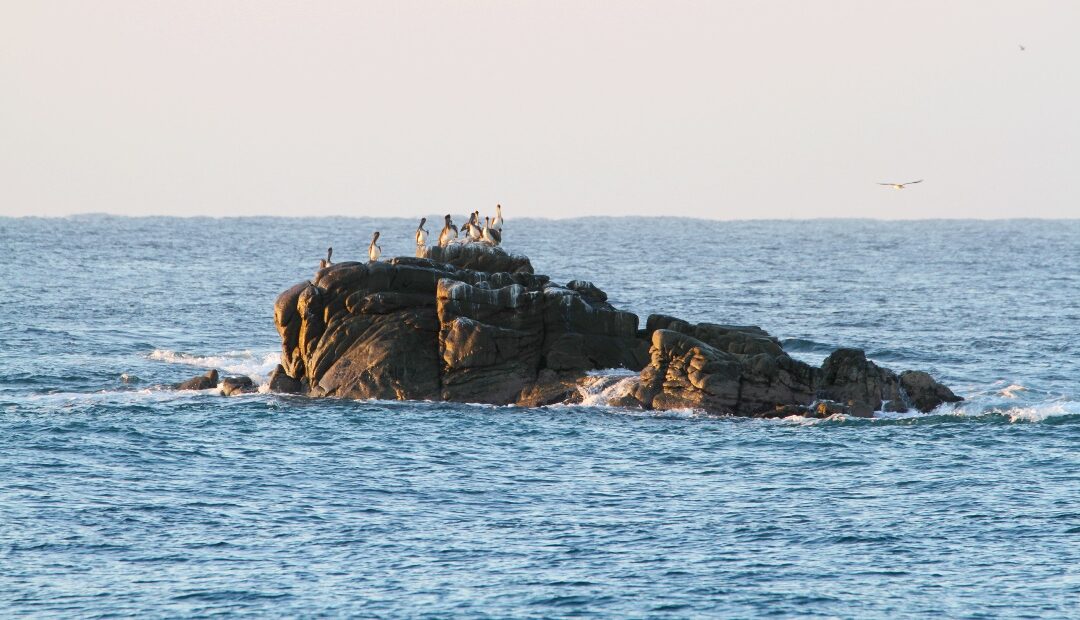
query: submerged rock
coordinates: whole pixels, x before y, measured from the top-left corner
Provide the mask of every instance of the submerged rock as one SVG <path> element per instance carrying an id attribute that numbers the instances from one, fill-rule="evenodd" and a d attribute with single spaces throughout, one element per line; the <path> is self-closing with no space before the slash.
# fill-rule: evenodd
<path id="1" fill-rule="evenodd" d="M 582 400 L 585 388 L 609 394 L 613 404 L 651 409 L 693 408 L 720 414 L 766 417 L 793 415 L 825 416 L 839 413 L 866 417 L 883 407 L 901 411 L 913 406 L 923 411 L 960 399 L 924 372 L 910 371 L 898 375 L 871 362 L 857 349 L 838 349 L 818 369 L 790 357 L 776 339 L 759 327 L 687 322 L 667 315 L 650 315 L 643 330 L 638 330 L 638 316 L 612 307 L 605 292 L 591 282 L 576 279 L 561 286 L 534 272 L 529 259 L 483 243 L 457 243 L 425 249 L 420 257 L 398 257 L 386 262 L 343 262 L 321 269 L 312 281 L 300 283 L 281 294 L 275 303 L 275 322 L 282 341 L 282 363 L 270 376 L 271 391 L 351 398 L 444 400 L 534 406 Z M 624 368 L 640 372 L 638 379 L 603 382 L 587 376 L 590 370 Z"/>
<path id="2" fill-rule="evenodd" d="M 254 382 L 250 377 L 244 376 L 230 376 L 221 380 L 221 393 L 225 396 L 230 396 L 238 394 L 249 393 L 255 392 L 257 388 Z"/>
<path id="3" fill-rule="evenodd" d="M 219 375 L 217 369 L 212 369 L 206 373 L 176 384 L 173 387 L 178 390 L 201 390 L 212 389 L 217 387 Z"/>
<path id="4" fill-rule="evenodd" d="M 942 403 L 952 403 L 964 401 L 963 399 L 955 394 L 947 387 L 937 382 L 927 372 L 907 370 L 900 374 L 900 384 L 907 401 L 919 411 L 925 413 L 933 410 Z"/>

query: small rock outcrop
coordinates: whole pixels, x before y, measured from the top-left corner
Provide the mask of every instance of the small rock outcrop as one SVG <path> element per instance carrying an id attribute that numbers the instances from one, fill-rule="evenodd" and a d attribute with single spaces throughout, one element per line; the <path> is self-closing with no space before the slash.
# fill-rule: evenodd
<path id="1" fill-rule="evenodd" d="M 899 375 L 866 359 L 864 352 L 856 349 L 838 349 L 817 368 L 791 358 L 774 339 L 758 328 L 723 326 L 705 323 L 696 325 L 662 316 L 653 316 L 647 324 L 658 329 L 652 332 L 651 362 L 641 374 L 641 382 L 630 395 L 644 407 L 661 409 L 694 408 L 725 414 L 760 417 L 780 417 L 797 414 L 819 417 L 840 413 L 870 418 L 876 410 L 903 412 L 913 408 L 926 413 L 944 403 L 958 402 L 963 400 L 922 371 L 908 371 Z"/>
<path id="2" fill-rule="evenodd" d="M 942 403 L 954 403 L 963 401 L 963 399 L 955 394 L 947 387 L 937 382 L 927 372 L 907 370 L 900 374 L 900 385 L 902 393 L 914 408 L 924 413 L 931 411 Z"/>
<path id="3" fill-rule="evenodd" d="M 630 386 L 610 399 L 611 404 L 657 409 L 695 408 L 718 414 L 765 417 L 796 415 L 828 416 L 837 412 L 866 417 L 879 410 L 903 411 L 912 406 L 924 412 L 960 398 L 922 371 L 895 373 L 870 362 L 859 349 L 838 349 L 818 369 L 788 356 L 777 339 L 758 327 L 687 322 L 668 315 L 652 314 L 640 331 L 638 316 L 612 307 L 605 292 L 590 282 L 575 279 L 562 286 L 535 272 L 529 259 L 483 243 L 454 243 L 444 247 L 426 248 L 419 257 L 398 257 L 385 262 L 341 262 L 320 270 L 312 281 L 300 283 L 282 293 L 275 303 L 275 322 L 282 341 L 282 363 L 270 376 L 270 391 L 350 398 L 441 400 L 534 406 L 580 400 L 583 385 Z M 641 371 L 635 381 L 597 382 L 588 372 L 610 367 Z"/>
<path id="4" fill-rule="evenodd" d="M 212 369 L 206 373 L 173 385 L 173 388 L 179 390 L 203 390 L 216 388 L 218 383 L 219 375 L 217 369 Z"/>
<path id="5" fill-rule="evenodd" d="M 288 375 L 282 365 L 279 363 L 269 376 L 268 385 L 270 391 L 275 393 L 290 394 L 300 394 L 303 390 L 303 386 L 301 382 Z"/>
<path id="6" fill-rule="evenodd" d="M 221 380 L 221 393 L 225 396 L 230 396 L 247 393 L 251 393 L 256 391 L 257 387 L 252 379 L 246 376 L 230 376 Z"/>

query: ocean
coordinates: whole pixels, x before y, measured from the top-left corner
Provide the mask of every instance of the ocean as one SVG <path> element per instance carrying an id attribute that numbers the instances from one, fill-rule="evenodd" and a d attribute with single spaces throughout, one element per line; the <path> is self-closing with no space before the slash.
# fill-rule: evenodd
<path id="1" fill-rule="evenodd" d="M 503 243 L 557 281 L 590 279 L 622 310 L 728 324 L 758 325 L 780 339 L 792 356 L 817 364 L 837 346 L 859 347 L 883 367 L 926 370 L 967 400 L 959 406 L 869 420 L 852 418 L 761 420 L 709 416 L 697 411 L 649 412 L 590 404 L 529 409 L 452 403 L 319 400 L 261 393 L 229 398 L 162 387 L 214 368 L 264 381 L 280 357 L 272 303 L 279 292 L 312 276 L 328 245 L 337 260 L 364 259 L 372 231 L 381 230 L 383 256 L 411 255 L 416 220 L 397 218 L 0 218 L 0 615 L 79 618 L 248 616 L 404 618 L 1080 617 L 1080 220 L 940 221 L 809 220 L 721 222 L 674 218 L 517 219 L 509 207 Z"/>

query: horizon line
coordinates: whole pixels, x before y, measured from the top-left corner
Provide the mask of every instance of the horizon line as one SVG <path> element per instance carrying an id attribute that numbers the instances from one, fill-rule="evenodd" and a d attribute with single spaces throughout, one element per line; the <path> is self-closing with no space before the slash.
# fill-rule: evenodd
<path id="1" fill-rule="evenodd" d="M 923 218 L 893 218 L 850 216 L 829 216 L 792 218 L 780 217 L 717 218 L 672 215 L 631 215 L 526 216 L 512 218 L 516 220 L 533 220 L 564 221 L 588 219 L 631 219 L 684 220 L 714 222 L 778 222 L 801 221 L 870 221 L 893 222 L 960 221 L 1006 222 L 1011 221 L 1080 221 L 1080 217 L 1050 217 L 1030 216 L 1008 217 L 945 217 Z M 194 220 L 199 219 L 224 220 L 231 219 L 280 219 L 284 220 L 353 219 L 392 219 L 413 220 L 423 217 L 440 216 L 436 213 L 430 214 L 385 216 L 363 215 L 179 215 L 154 214 L 137 215 L 102 212 L 81 212 L 62 215 L 12 215 L 0 214 L 0 219 L 40 219 L 47 220 L 87 218 L 168 219 Z"/>

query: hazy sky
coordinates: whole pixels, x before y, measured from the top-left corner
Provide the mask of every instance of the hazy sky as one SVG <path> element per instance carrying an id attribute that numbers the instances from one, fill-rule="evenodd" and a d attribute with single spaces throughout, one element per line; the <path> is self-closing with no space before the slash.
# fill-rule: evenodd
<path id="1" fill-rule="evenodd" d="M 489 210 L 498 200 L 509 217 L 646 214 L 726 218 L 876 217 L 1080 217 L 1080 2 L 903 1 L 467 2 L 4 0 L 0 2 L 0 215 L 60 215 L 84 212 L 193 215 L 416 214 Z M 879 187 L 876 181 L 926 179 L 902 192 Z"/>

